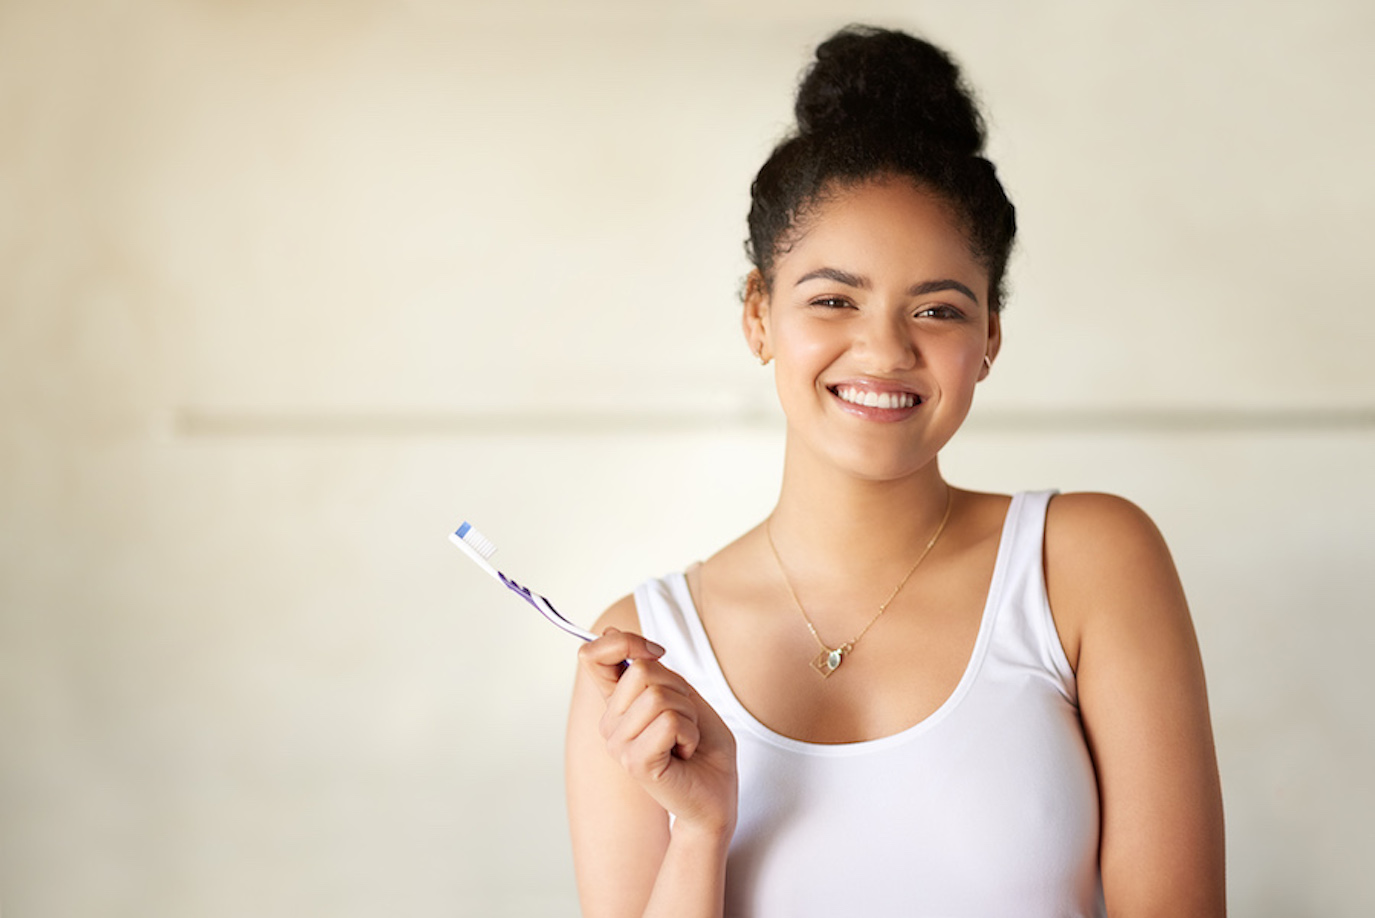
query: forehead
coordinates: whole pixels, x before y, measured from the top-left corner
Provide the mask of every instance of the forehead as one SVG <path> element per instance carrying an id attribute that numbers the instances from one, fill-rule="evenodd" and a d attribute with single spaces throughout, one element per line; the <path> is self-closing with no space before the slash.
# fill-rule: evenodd
<path id="1" fill-rule="evenodd" d="M 973 256 L 968 238 L 953 210 L 944 200 L 902 177 L 874 179 L 826 191 L 800 220 L 799 232 L 775 263 L 775 276 L 784 283 L 822 266 L 836 267 L 881 278 L 896 274 L 892 279 L 903 284 L 936 276 L 956 278 L 981 291 L 987 289 L 987 272 Z"/>

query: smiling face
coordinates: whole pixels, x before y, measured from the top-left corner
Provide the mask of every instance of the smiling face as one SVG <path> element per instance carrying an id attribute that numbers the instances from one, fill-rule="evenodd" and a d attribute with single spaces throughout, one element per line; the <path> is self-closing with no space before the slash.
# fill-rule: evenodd
<path id="1" fill-rule="evenodd" d="M 746 296 L 744 326 L 752 348 L 776 360 L 776 385 L 789 428 L 789 448 L 867 479 L 895 479 L 927 467 L 967 416 L 977 381 L 985 375 L 984 356 L 995 357 L 1000 340 L 998 319 L 988 308 L 988 274 L 971 253 L 966 237 L 944 203 L 907 180 L 897 177 L 870 180 L 828 196 L 807 218 L 797 239 L 775 260 L 771 290 L 754 275 Z"/>

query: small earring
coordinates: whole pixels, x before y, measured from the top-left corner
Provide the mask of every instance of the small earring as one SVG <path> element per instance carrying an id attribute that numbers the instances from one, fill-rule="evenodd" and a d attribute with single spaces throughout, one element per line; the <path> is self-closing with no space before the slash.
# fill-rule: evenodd
<path id="1" fill-rule="evenodd" d="M 759 361 L 761 366 L 767 365 L 770 361 L 769 357 L 764 356 L 762 346 L 753 353 Z"/>
<path id="2" fill-rule="evenodd" d="M 991 372 L 992 365 L 990 356 L 986 353 L 983 357 L 983 362 L 985 373 Z"/>

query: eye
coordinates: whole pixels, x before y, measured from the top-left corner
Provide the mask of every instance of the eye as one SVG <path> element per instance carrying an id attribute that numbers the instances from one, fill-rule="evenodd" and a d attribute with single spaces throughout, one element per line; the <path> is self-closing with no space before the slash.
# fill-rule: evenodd
<path id="1" fill-rule="evenodd" d="M 809 301 L 811 305 L 827 309 L 842 309 L 851 308 L 853 305 L 851 301 L 843 297 L 833 296 L 822 296 Z"/>
<path id="2" fill-rule="evenodd" d="M 959 308 L 946 304 L 935 304 L 924 306 L 915 312 L 914 317 L 919 318 L 934 318 L 948 320 L 957 320 L 962 319 L 966 316 Z"/>

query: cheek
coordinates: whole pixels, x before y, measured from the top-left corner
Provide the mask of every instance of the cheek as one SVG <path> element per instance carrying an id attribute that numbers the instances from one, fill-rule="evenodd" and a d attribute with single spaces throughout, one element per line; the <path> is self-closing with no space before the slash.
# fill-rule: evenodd
<path id="1" fill-rule="evenodd" d="M 947 396 L 952 396 L 958 391 L 967 390 L 971 399 L 982 369 L 984 352 L 983 342 L 966 337 L 952 337 L 947 340 L 929 343 L 926 349 L 926 359 L 928 367 L 934 374 L 938 383 L 946 392 Z"/>
<path id="2" fill-rule="evenodd" d="M 982 369 L 984 350 L 973 348 L 968 348 L 961 351 L 956 360 L 956 366 L 961 376 L 976 379 Z"/>
<path id="3" fill-rule="evenodd" d="M 844 349 L 843 337 L 824 323 L 794 323 L 776 325 L 773 337 L 776 354 L 781 367 L 786 367 L 802 372 L 817 372 L 835 359 Z"/>
<path id="4" fill-rule="evenodd" d="M 983 359 L 987 346 L 984 336 L 973 332 L 967 332 L 950 336 L 939 344 L 944 361 L 951 371 L 962 375 L 975 376 L 981 370 Z"/>

